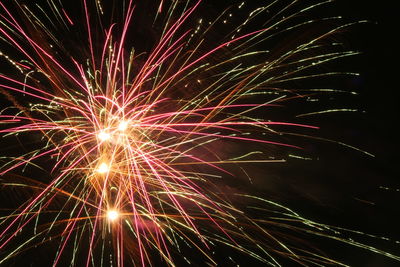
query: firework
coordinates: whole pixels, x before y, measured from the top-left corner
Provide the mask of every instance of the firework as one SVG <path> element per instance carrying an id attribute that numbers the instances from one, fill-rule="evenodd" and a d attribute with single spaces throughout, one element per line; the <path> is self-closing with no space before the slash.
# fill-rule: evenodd
<path id="1" fill-rule="evenodd" d="M 321 70 L 320 66 L 358 53 L 343 50 L 340 44 L 330 40 L 331 36 L 353 24 L 340 22 L 340 17 L 308 17 L 331 2 L 276 1 L 258 6 L 238 2 L 220 11 L 212 11 L 205 1 L 154 1 L 150 3 L 131 1 L 114 2 L 81 0 L 73 3 L 82 7 L 82 13 L 60 0 L 36 5 L 15 1 L 9 4 L 1 3 L 0 31 L 2 64 L 0 90 L 7 104 L 0 114 L 1 134 L 10 142 L 21 143 L 15 151 L 5 150 L 0 173 L 4 190 L 21 192 L 15 205 L 7 209 L 0 221 L 0 263 L 11 262 L 16 256 L 45 245 L 54 251 L 52 265 L 121 266 L 159 264 L 176 265 L 197 261 L 215 265 L 226 260 L 218 251 L 227 249 L 254 259 L 259 263 L 277 266 L 286 260 L 311 265 L 341 264 L 300 239 L 303 235 L 322 236 L 365 249 L 399 260 L 397 256 L 339 235 L 351 231 L 315 222 L 277 202 L 232 189 L 231 184 L 243 177 L 252 181 L 251 168 L 256 164 L 283 163 L 290 151 L 301 150 L 300 145 L 291 142 L 290 136 L 315 136 L 316 126 L 295 122 L 269 120 L 267 113 L 292 100 L 335 90 L 315 88 L 304 89 L 296 84 L 301 81 L 352 73 L 329 72 Z M 309 29 L 309 34 L 288 40 L 284 37 Z M 321 113 L 338 111 L 331 109 L 316 112 Z M 199 254 L 190 258 L 189 250 Z"/>

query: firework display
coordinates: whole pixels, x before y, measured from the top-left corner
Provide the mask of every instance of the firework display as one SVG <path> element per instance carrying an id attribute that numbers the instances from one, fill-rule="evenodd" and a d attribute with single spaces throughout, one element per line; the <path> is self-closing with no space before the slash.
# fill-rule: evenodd
<path id="1" fill-rule="evenodd" d="M 288 103 L 305 100 L 312 102 L 320 95 L 346 92 L 329 88 L 322 81 L 356 73 L 328 68 L 342 59 L 359 53 L 345 49 L 333 36 L 358 22 L 345 22 L 340 16 L 316 15 L 331 5 L 331 1 L 300 1 L 292 0 L 215 3 L 206 0 L 162 1 L 121 1 L 78 0 L 22 1 L 0 1 L 0 90 L 1 96 L 0 129 L 2 148 L 0 162 L 1 198 L 9 200 L 2 207 L 0 217 L 0 265 L 18 262 L 18 257 L 46 248 L 48 266 L 182 266 L 193 264 L 224 266 L 254 264 L 277 266 L 295 264 L 307 266 L 347 265 L 317 247 L 319 238 L 382 255 L 396 263 L 400 257 L 363 239 L 380 240 L 384 238 L 315 221 L 266 194 L 246 191 L 246 185 L 256 184 L 258 166 L 285 164 L 290 157 L 305 158 L 303 143 L 324 140 L 318 134 L 318 125 L 301 122 L 302 118 L 312 115 L 346 111 L 352 109 L 324 108 L 281 117 L 273 115 Z M 361 154 L 370 154 L 348 144 L 335 142 Z"/>

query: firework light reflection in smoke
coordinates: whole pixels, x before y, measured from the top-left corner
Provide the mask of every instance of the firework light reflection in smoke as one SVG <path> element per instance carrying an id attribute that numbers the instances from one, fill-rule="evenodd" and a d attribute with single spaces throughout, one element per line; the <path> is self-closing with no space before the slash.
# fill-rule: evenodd
<path id="1" fill-rule="evenodd" d="M 54 266 L 68 261 L 71 265 L 102 266 L 132 264 L 146 266 L 161 257 L 165 264 L 174 265 L 182 251 L 194 250 L 199 252 L 198 259 L 216 265 L 218 256 L 213 257 L 211 252 L 221 245 L 247 255 L 264 264 L 278 265 L 282 258 L 302 264 L 320 265 L 341 263 L 308 246 L 286 237 L 290 232 L 321 236 L 366 249 L 399 260 L 396 256 L 351 239 L 341 239 L 339 233 L 349 231 L 314 222 L 278 203 L 242 192 L 224 192 L 219 185 L 228 177 L 234 178 L 238 167 L 244 175 L 248 164 L 284 162 L 285 158 L 274 158 L 270 148 L 301 149 L 281 136 L 290 129 L 314 134 L 315 126 L 284 121 L 271 121 L 260 115 L 294 97 L 301 97 L 302 91 L 284 89 L 285 84 L 306 79 L 337 75 L 342 73 L 321 72 L 319 66 L 357 53 L 342 50 L 339 44 L 327 42 L 330 36 L 352 24 L 335 26 L 340 17 L 306 18 L 310 11 L 317 10 L 330 2 L 272 1 L 264 6 L 246 9 L 246 3 L 238 2 L 216 15 L 213 20 L 196 17 L 207 1 L 160 1 L 144 10 L 137 1 L 113 2 L 114 8 L 101 1 L 82 0 L 76 2 L 82 5 L 83 18 L 73 12 L 61 1 L 51 1 L 42 5 L 31 5 L 18 1 L 8 4 L 1 2 L 0 35 L 2 44 L 0 54 L 9 71 L 0 72 L 0 91 L 12 106 L 4 108 L 0 114 L 1 134 L 13 140 L 28 140 L 21 154 L 2 155 L 1 175 L 3 188 L 25 191 L 28 197 L 0 219 L 0 263 L 5 263 L 35 246 L 55 245 Z M 329 26 L 294 44 L 270 52 L 259 48 L 271 40 L 293 30 L 311 27 L 326 21 Z M 150 48 L 136 50 L 131 40 L 142 23 L 148 23 L 158 34 Z M 82 51 L 67 48 L 60 32 L 85 36 Z M 244 199 L 271 217 L 251 218 L 240 203 Z M 239 144 L 241 152 L 225 153 L 222 147 Z M 144 19 L 143 12 L 147 14 L 149 9 L 155 12 L 153 17 Z M 311 88 L 305 94 L 328 90 Z"/>

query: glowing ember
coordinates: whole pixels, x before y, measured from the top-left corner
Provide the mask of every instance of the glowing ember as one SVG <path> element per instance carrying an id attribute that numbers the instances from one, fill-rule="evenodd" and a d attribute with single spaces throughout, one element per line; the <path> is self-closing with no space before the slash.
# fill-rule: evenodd
<path id="1" fill-rule="evenodd" d="M 126 131 L 128 127 L 128 122 L 126 121 L 121 121 L 118 126 L 118 130 L 122 132 Z"/>
<path id="2" fill-rule="evenodd" d="M 107 212 L 107 216 L 108 220 L 113 221 L 114 221 L 119 218 L 119 214 L 120 215 L 118 211 L 116 210 L 110 210 Z"/>
<path id="3" fill-rule="evenodd" d="M 103 174 L 109 172 L 110 168 L 110 166 L 106 163 L 102 162 L 104 163 L 101 163 L 97 169 L 97 171 L 98 173 Z"/>
<path id="4" fill-rule="evenodd" d="M 111 137 L 112 136 L 108 133 L 104 131 L 102 131 L 97 135 L 99 139 L 99 140 L 104 141 L 106 141 L 110 139 Z"/>

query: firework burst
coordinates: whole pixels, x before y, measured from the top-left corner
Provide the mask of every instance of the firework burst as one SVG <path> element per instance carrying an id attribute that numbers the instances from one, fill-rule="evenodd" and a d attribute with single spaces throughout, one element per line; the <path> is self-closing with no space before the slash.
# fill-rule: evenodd
<path id="1" fill-rule="evenodd" d="M 150 4 L 131 1 L 112 2 L 83 0 L 73 3 L 82 7 L 82 14 L 61 0 L 35 5 L 17 1 L 8 4 L 1 2 L 0 32 L 2 64 L 0 91 L 9 105 L 0 114 L 1 134 L 9 140 L 22 143 L 15 149 L 5 150 L 0 171 L 4 190 L 18 191 L 21 202 L 3 212 L 0 222 L 0 263 L 8 262 L 20 254 L 39 246 L 55 247 L 53 265 L 120 266 L 157 264 L 160 259 L 166 265 L 195 261 L 216 265 L 220 257 L 217 252 L 221 246 L 274 266 L 287 259 L 306 265 L 342 264 L 299 239 L 303 234 L 322 236 L 380 253 L 397 260 L 396 256 L 359 242 L 339 237 L 340 233 L 349 231 L 311 221 L 277 202 L 230 189 L 227 185 L 238 176 L 246 176 L 251 181 L 250 169 L 253 165 L 285 161 L 284 152 L 301 149 L 290 141 L 290 130 L 301 136 L 315 135 L 315 126 L 294 122 L 269 120 L 265 114 L 287 101 L 334 90 L 322 89 L 294 90 L 297 82 L 311 78 L 328 77 L 345 74 L 320 70 L 322 65 L 357 53 L 343 50 L 341 45 L 331 40 L 331 36 L 352 24 L 339 23 L 340 17 L 308 18 L 330 2 L 276 1 L 256 7 L 239 2 L 215 14 L 202 15 L 211 7 L 201 1 L 154 1 Z M 284 36 L 310 28 L 309 34 L 287 41 Z M 193 249 L 199 254 L 192 259 L 184 253 Z M 250 216 L 259 210 L 263 216 Z"/>

